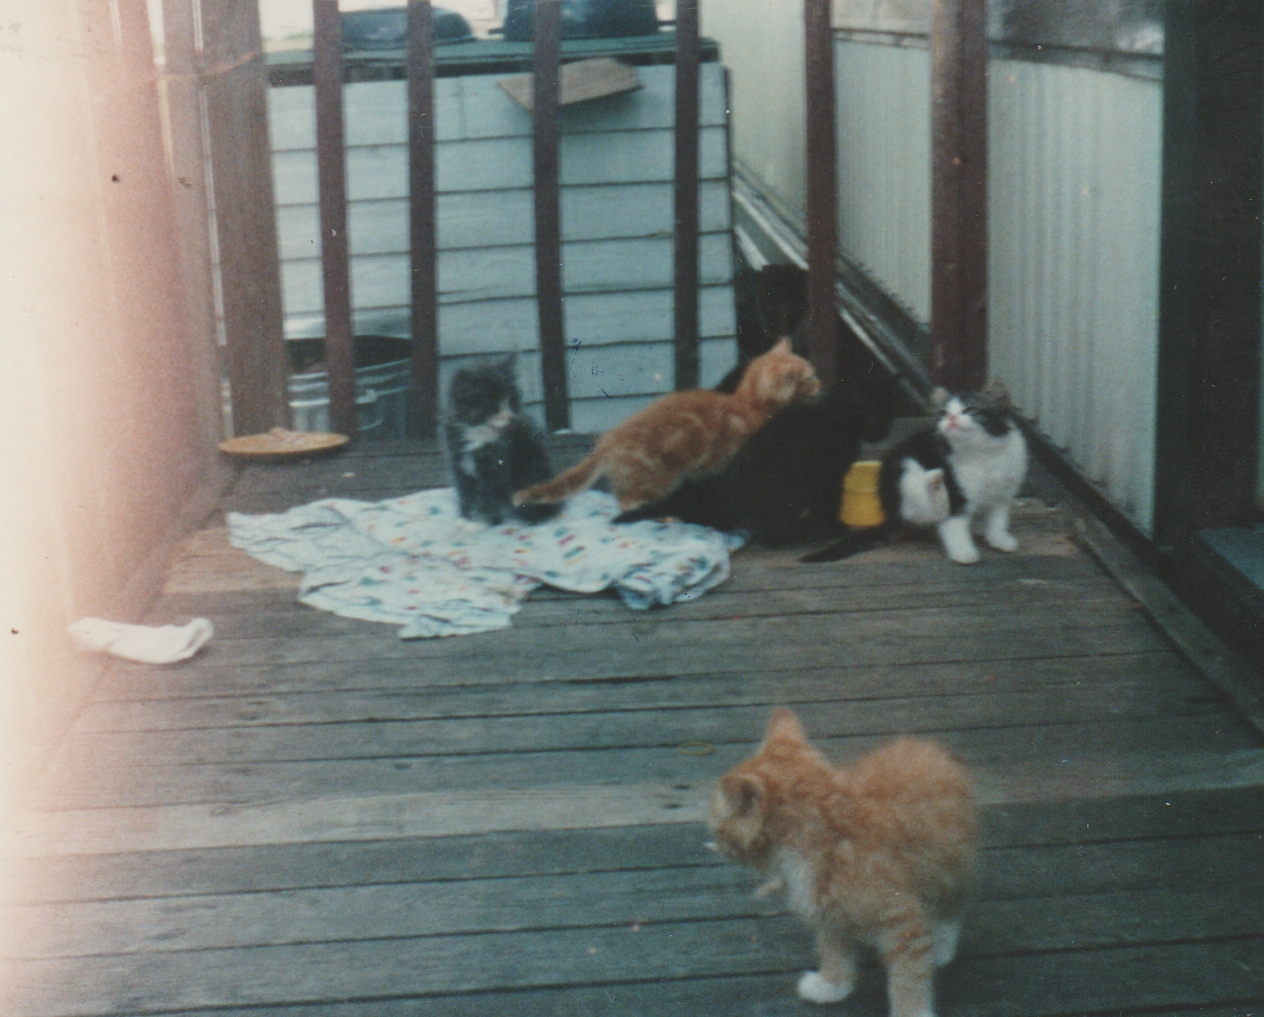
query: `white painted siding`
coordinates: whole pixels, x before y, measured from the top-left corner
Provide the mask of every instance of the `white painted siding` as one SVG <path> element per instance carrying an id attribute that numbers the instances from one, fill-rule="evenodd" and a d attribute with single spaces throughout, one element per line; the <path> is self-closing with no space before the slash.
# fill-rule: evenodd
<path id="1" fill-rule="evenodd" d="M 1152 528 L 1156 397 L 1162 86 L 1157 82 L 1063 66 L 993 60 L 989 80 L 989 355 L 990 373 L 1005 379 L 1017 404 L 1111 501 L 1147 533 Z"/>
<path id="2" fill-rule="evenodd" d="M 674 68 L 638 67 L 644 87 L 636 92 L 563 110 L 561 151 L 563 278 L 573 428 L 600 431 L 673 387 L 673 168 Z M 503 74 L 436 80 L 439 336 L 442 388 L 456 366 L 469 356 L 517 351 L 519 379 L 528 407 L 539 416 L 541 395 L 535 298 L 530 117 L 495 84 Z M 344 88 L 353 318 L 356 334 L 410 335 L 405 82 L 354 83 Z M 289 87 L 270 91 L 270 115 L 286 334 L 292 338 L 324 335 L 317 197 L 313 88 Z M 716 382 L 736 361 L 724 69 L 711 63 L 701 68 L 700 199 L 700 315 L 702 383 Z"/>

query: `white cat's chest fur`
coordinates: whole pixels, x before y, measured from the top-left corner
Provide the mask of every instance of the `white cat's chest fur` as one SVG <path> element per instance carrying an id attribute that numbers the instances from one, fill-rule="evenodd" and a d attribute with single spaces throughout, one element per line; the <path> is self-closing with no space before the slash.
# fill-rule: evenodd
<path id="1" fill-rule="evenodd" d="M 948 457 L 955 479 L 966 500 L 966 515 L 974 516 L 1006 503 L 1016 496 L 1026 474 L 1027 454 L 1025 440 L 1016 426 L 1007 435 L 962 448 L 954 447 Z"/>
<path id="2" fill-rule="evenodd" d="M 498 440 L 505 429 L 512 420 L 513 414 L 507 403 L 502 403 L 500 410 L 485 422 L 475 425 L 464 426 L 462 434 L 464 446 L 460 464 L 462 471 L 471 476 L 477 476 L 477 467 L 472 453 L 485 446 Z"/>
<path id="3" fill-rule="evenodd" d="M 787 905 L 795 913 L 805 919 L 811 919 L 817 912 L 815 885 L 815 874 L 802 856 L 792 849 L 783 849 L 777 853 L 774 867 L 785 888 Z"/>

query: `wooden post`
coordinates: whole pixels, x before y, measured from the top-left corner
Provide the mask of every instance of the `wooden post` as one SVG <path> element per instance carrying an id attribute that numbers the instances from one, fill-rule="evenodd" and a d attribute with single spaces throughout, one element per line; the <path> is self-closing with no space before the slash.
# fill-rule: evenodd
<path id="1" fill-rule="evenodd" d="M 932 255 L 931 374 L 933 382 L 954 390 L 978 389 L 985 383 L 987 367 L 987 140 L 986 88 L 988 51 L 986 0 L 932 0 Z"/>
<path id="2" fill-rule="evenodd" d="M 203 45 L 197 70 L 209 152 L 226 358 L 231 392 L 234 434 L 260 433 L 288 422 L 287 361 L 284 345 L 279 259 L 267 117 L 267 79 L 262 48 L 257 0 L 219 0 L 201 3 L 196 10 L 174 11 L 176 29 L 200 16 Z"/>
<path id="3" fill-rule="evenodd" d="M 209 438 L 218 441 L 223 436 L 220 351 L 217 347 L 217 312 L 215 296 L 219 269 L 212 261 L 211 186 L 214 180 L 203 132 L 207 96 L 195 43 L 193 0 L 162 0 L 164 65 L 159 84 L 165 93 L 177 230 L 188 305 L 188 331 L 195 359 L 197 379 L 196 393 L 202 424 Z M 279 347 L 281 326 L 278 274 L 272 277 L 278 292 L 275 316 L 270 324 Z M 268 208 L 272 208 L 270 172 L 267 180 Z M 287 407 L 271 406 L 273 412 Z"/>
<path id="4" fill-rule="evenodd" d="M 698 0 L 678 0 L 676 13 L 674 209 L 675 213 L 674 279 L 675 389 L 680 390 L 695 388 L 699 383 L 698 233 L 699 225 L 698 179 L 699 175 L 699 83 Z"/>
<path id="5" fill-rule="evenodd" d="M 315 88 L 319 193 L 325 321 L 325 358 L 329 382 L 331 430 L 355 438 L 357 431 L 354 383 L 354 350 L 352 333 L 346 211 L 345 155 L 342 94 L 343 74 L 341 18 L 337 0 L 314 0 L 313 76 Z"/>
<path id="6" fill-rule="evenodd" d="M 426 436 L 433 432 L 437 420 L 438 406 L 437 270 L 436 205 L 434 155 L 435 134 L 433 92 L 433 43 L 432 12 L 430 0 L 408 0 L 408 69 L 410 209 L 411 295 L 412 304 L 411 331 L 412 378 L 413 382 L 412 431 Z"/>
<path id="7" fill-rule="evenodd" d="M 561 234 L 560 225 L 558 85 L 561 27 L 561 0 L 534 0 L 534 36 L 533 120 L 536 275 L 540 350 L 546 424 L 550 431 L 568 430 L 570 419 L 566 366 L 561 268 Z"/>
<path id="8" fill-rule="evenodd" d="M 835 277 L 837 231 L 835 84 L 830 0 L 805 0 L 805 51 L 807 118 L 807 207 L 809 354 L 819 376 L 824 383 L 835 381 L 836 367 L 838 314 L 835 301 Z"/>

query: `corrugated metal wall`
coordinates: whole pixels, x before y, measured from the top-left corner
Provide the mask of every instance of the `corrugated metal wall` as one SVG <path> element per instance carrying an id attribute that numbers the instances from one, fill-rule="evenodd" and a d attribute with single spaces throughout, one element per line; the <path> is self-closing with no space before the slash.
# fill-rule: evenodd
<path id="1" fill-rule="evenodd" d="M 1112 502 L 1148 533 L 1152 526 L 1157 345 L 1162 89 L 1159 82 L 1063 66 L 994 59 L 989 72 L 989 164 L 990 243 L 989 372 L 1006 380 L 1016 403 Z"/>
<path id="2" fill-rule="evenodd" d="M 1158 81 L 1066 65 L 993 58 L 989 73 L 990 270 L 990 370 L 1010 386 L 1018 406 L 1119 509 L 1147 533 L 1151 531 L 1153 506 L 1162 86 Z M 924 326 L 930 319 L 930 60 L 924 37 L 889 35 L 881 39 L 836 40 L 841 250 Z M 803 124 L 802 50 L 788 50 L 769 68 L 767 39 L 802 39 L 800 5 L 717 1 L 705 7 L 704 29 L 718 39 L 732 75 L 734 153 L 783 204 L 803 212 L 803 151 L 786 126 L 768 127 L 770 121 Z"/>

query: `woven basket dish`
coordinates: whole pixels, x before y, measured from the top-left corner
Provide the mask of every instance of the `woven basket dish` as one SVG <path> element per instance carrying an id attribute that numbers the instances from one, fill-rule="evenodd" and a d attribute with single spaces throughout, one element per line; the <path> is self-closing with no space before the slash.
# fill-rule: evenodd
<path id="1" fill-rule="evenodd" d="M 291 431 L 283 428 L 274 428 L 269 432 L 233 438 L 220 442 L 218 447 L 227 454 L 249 457 L 269 457 L 301 455 L 332 450 L 347 444 L 349 440 L 347 436 L 339 434 Z"/>

